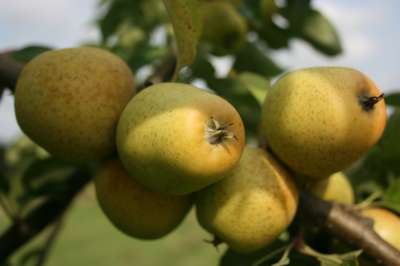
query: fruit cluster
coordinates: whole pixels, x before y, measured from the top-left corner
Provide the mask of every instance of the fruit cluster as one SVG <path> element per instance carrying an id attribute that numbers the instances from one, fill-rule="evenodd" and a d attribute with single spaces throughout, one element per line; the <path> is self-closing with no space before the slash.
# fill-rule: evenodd
<path id="1" fill-rule="evenodd" d="M 231 104 L 211 92 L 181 83 L 161 83 L 148 87 L 135 95 L 133 76 L 128 66 L 115 55 L 97 48 L 73 48 L 42 53 L 26 65 L 18 80 L 15 98 L 16 117 L 21 128 L 30 138 L 54 156 L 80 164 L 96 161 L 100 163 L 94 182 L 99 203 L 105 214 L 117 228 L 131 236 L 144 239 L 155 239 L 166 235 L 179 225 L 194 203 L 200 225 L 239 253 L 257 250 L 275 240 L 292 222 L 298 206 L 298 187 L 293 177 L 304 180 L 310 190 L 321 198 L 352 204 L 355 198 L 345 175 L 335 173 L 346 168 L 363 155 L 380 138 L 386 122 L 385 104 L 377 87 L 363 74 L 353 69 L 333 67 L 304 69 L 286 74 L 277 81 L 265 99 L 260 124 L 260 137 L 267 145 L 262 148 L 246 146 L 244 126 L 238 113 Z M 373 217 L 374 211 L 365 214 Z M 337 199 L 338 194 L 345 195 Z"/>

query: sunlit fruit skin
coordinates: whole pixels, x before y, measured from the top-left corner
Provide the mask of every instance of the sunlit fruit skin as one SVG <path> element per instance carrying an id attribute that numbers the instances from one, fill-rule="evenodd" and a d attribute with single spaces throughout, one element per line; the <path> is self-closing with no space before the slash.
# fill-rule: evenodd
<path id="1" fill-rule="evenodd" d="M 104 213 L 115 227 L 126 234 L 136 238 L 145 239 L 155 239 L 160 238 L 166 235 L 176 228 L 182 221 L 188 212 L 192 203 L 188 196 L 181 196 L 169 195 L 149 190 L 135 181 L 135 176 L 129 176 L 118 159 L 108 161 L 102 165 L 96 175 L 94 180 L 97 198 L 100 206 Z"/>
<path id="2" fill-rule="evenodd" d="M 292 178 L 272 156 L 261 149 L 246 146 L 239 164 L 233 173 L 219 182 L 195 193 L 196 211 L 198 220 L 201 226 L 228 244 L 230 248 L 240 253 L 246 253 L 258 250 L 275 240 L 291 223 L 298 205 L 298 192 Z"/>
<path id="3" fill-rule="evenodd" d="M 173 194 L 187 194 L 200 189 L 221 179 L 229 173 L 239 161 L 244 146 L 245 138 L 244 128 L 241 118 L 233 106 L 219 96 L 192 86 L 178 83 L 159 83 L 145 89 L 136 95 L 129 103 L 122 114 L 117 129 L 117 147 L 121 160 L 128 172 L 136 175 L 138 182 L 151 189 Z M 210 120 L 218 121 L 219 125 L 225 127 L 229 136 L 217 143 L 211 143 L 208 137 Z"/>
<path id="4" fill-rule="evenodd" d="M 118 57 L 104 50 L 86 47 L 48 51 L 36 57 L 25 66 L 18 80 L 15 95 L 15 113 L 19 125 L 26 135 L 53 155 L 69 161 L 78 162 L 85 162 L 103 158 L 115 151 L 115 131 L 119 116 L 123 109 L 134 93 L 133 76 L 128 66 Z"/>
<path id="5" fill-rule="evenodd" d="M 381 136 L 385 126 L 387 117 L 385 104 L 383 98 L 370 108 L 366 108 L 365 101 L 370 97 L 378 97 L 382 94 L 372 81 L 359 71 L 350 68 L 338 67 L 318 67 L 299 70 L 286 74 L 275 83 L 269 93 L 263 105 L 262 111 L 261 132 L 266 138 L 269 147 L 278 158 L 294 171 L 314 179 L 322 179 L 349 166 L 358 159 L 372 146 L 376 143 Z"/>
<path id="6" fill-rule="evenodd" d="M 247 32 L 247 24 L 245 20 L 236 9 L 234 5 L 228 1 L 205 1 L 202 3 L 203 23 L 203 40 L 204 40 L 213 46 L 212 52 L 217 55 L 224 55 L 236 52 L 241 48 L 245 41 Z"/>
<path id="7" fill-rule="evenodd" d="M 400 217 L 391 212 L 387 210 L 382 208 L 372 207 L 362 211 L 362 215 L 366 217 L 371 218 L 374 222 L 373 228 L 380 237 L 389 243 L 397 249 L 400 250 Z"/>
<path id="8" fill-rule="evenodd" d="M 310 191 L 316 196 L 324 200 L 336 202 L 349 205 L 354 204 L 354 192 L 352 186 L 347 177 L 343 172 L 338 172 L 325 179 L 313 181 L 310 185 Z"/>

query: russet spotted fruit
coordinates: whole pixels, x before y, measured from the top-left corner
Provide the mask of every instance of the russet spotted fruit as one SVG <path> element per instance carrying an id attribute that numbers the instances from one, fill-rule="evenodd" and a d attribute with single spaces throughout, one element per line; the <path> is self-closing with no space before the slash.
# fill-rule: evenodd
<path id="1" fill-rule="evenodd" d="M 196 210 L 199 223 L 203 228 L 223 241 L 232 249 L 241 253 L 246 253 L 258 250 L 275 240 L 290 224 L 296 212 L 298 204 L 298 192 L 292 178 L 286 171 L 271 155 L 259 148 L 246 147 L 238 166 L 231 174 L 219 182 L 195 193 Z"/>
<path id="2" fill-rule="evenodd" d="M 137 175 L 129 176 L 118 159 L 114 159 L 106 162 L 99 168 L 94 180 L 97 198 L 100 206 L 104 213 L 113 224 L 121 231 L 133 237 L 143 239 L 156 239 L 165 236 L 177 227 L 185 217 L 191 206 L 192 203 L 188 196 L 179 196 L 169 195 L 149 190 L 135 181 Z"/>
<path id="3" fill-rule="evenodd" d="M 104 158 L 115 151 L 115 129 L 120 114 L 134 93 L 133 76 L 128 66 L 118 57 L 103 49 L 85 47 L 49 51 L 41 54 L 29 62 L 24 68 L 18 80 L 15 95 L 15 112 L 18 123 L 26 135 L 53 155 L 69 161 L 80 162 L 85 162 Z"/>
<path id="4" fill-rule="evenodd" d="M 293 71 L 283 76 L 274 84 L 265 101 L 262 110 L 261 133 L 266 139 L 268 146 L 278 158 L 294 171 L 314 179 L 322 179 L 349 166 L 358 159 L 372 146 L 376 143 L 381 136 L 386 124 L 386 109 L 382 94 L 373 82 L 361 72 L 350 68 L 338 67 L 317 67 Z"/>
<path id="5" fill-rule="evenodd" d="M 117 149 L 122 162 L 129 173 L 136 174 L 138 182 L 153 190 L 174 194 L 188 194 L 220 180 L 232 171 L 238 162 L 244 148 L 245 136 L 242 120 L 234 107 L 222 98 L 216 95 L 189 85 L 177 83 L 160 83 L 149 87 L 139 93 L 131 100 L 122 113 L 117 129 Z"/>

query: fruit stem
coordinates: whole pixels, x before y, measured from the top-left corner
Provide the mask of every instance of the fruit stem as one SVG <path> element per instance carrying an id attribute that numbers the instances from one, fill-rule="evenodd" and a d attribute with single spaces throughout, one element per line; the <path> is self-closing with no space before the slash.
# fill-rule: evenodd
<path id="1" fill-rule="evenodd" d="M 220 144 L 229 139 L 237 139 L 233 132 L 230 132 L 227 128 L 232 125 L 232 123 L 222 124 L 218 121 L 212 117 L 208 120 L 205 131 L 205 136 L 209 143 L 215 145 L 216 145 Z"/>
<path id="2" fill-rule="evenodd" d="M 384 98 L 384 94 L 383 93 L 378 96 L 366 97 L 365 96 L 361 97 L 360 98 L 360 102 L 362 106 L 365 111 L 369 111 L 373 109 L 374 105 L 380 101 Z"/>

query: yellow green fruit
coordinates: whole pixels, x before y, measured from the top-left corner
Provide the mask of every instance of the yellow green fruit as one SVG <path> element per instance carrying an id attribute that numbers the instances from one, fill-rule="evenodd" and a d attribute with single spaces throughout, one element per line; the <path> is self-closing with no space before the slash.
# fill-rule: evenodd
<path id="1" fill-rule="evenodd" d="M 341 172 L 338 172 L 325 179 L 314 181 L 310 184 L 310 188 L 311 193 L 320 198 L 328 201 L 332 201 L 345 204 L 350 204 L 348 205 L 354 204 L 354 192 L 351 184 L 345 174 Z"/>
<path id="2" fill-rule="evenodd" d="M 266 137 L 269 147 L 279 159 L 296 172 L 317 179 L 322 179 L 349 166 L 358 159 L 372 146 L 376 143 L 381 136 L 386 124 L 386 109 L 382 94 L 373 82 L 361 72 L 350 68 L 338 67 L 315 67 L 295 71 L 282 76 L 272 87 L 263 105 L 261 127 L 262 135 Z"/>
<path id="3" fill-rule="evenodd" d="M 226 1 L 211 1 L 202 3 L 203 21 L 203 39 L 212 45 L 214 54 L 223 55 L 235 52 L 242 46 L 246 38 L 247 28 L 247 24 L 245 20 L 236 9 L 234 5 Z"/>
<path id="4" fill-rule="evenodd" d="M 219 180 L 228 174 L 239 161 L 245 142 L 244 127 L 241 119 L 234 107 L 222 98 L 204 90 L 188 85 L 177 83 L 159 83 L 143 90 L 132 99 L 122 113 L 117 129 L 117 147 L 121 160 L 128 172 L 137 176 L 137 181 L 150 189 L 175 194 L 187 194 L 200 189 Z"/>
<path id="5" fill-rule="evenodd" d="M 233 173 L 219 182 L 208 187 L 196 193 L 196 208 L 198 220 L 202 227 L 228 244 L 231 249 L 241 253 L 251 252 L 261 248 L 275 240 L 291 223 L 296 211 L 298 203 L 298 192 L 290 176 L 272 156 L 259 148 L 246 147 L 239 164 Z"/>
<path id="6" fill-rule="evenodd" d="M 374 207 L 363 210 L 361 214 L 366 217 L 371 218 L 374 222 L 373 228 L 380 237 L 392 245 L 396 248 L 400 250 L 400 217 L 389 211 L 385 209 L 381 208 Z"/>
<path id="7" fill-rule="evenodd" d="M 190 199 L 186 196 L 177 196 L 164 194 L 146 189 L 135 181 L 136 175 L 129 176 L 119 160 L 112 160 L 107 162 L 100 168 L 95 177 L 95 186 L 97 198 L 103 212 L 114 225 L 121 231 L 135 238 L 148 239 L 156 239 L 165 236 L 178 226 L 184 218 L 189 210 L 191 205 Z"/>
<path id="8" fill-rule="evenodd" d="M 115 128 L 120 114 L 134 93 L 132 73 L 127 65 L 118 57 L 104 50 L 86 47 L 57 50 L 46 52 L 36 57 L 25 66 L 18 80 L 15 95 L 15 109 L 17 121 L 21 128 L 31 139 L 54 155 L 70 161 L 83 162 L 102 158 L 112 153 L 115 149 Z"/>

